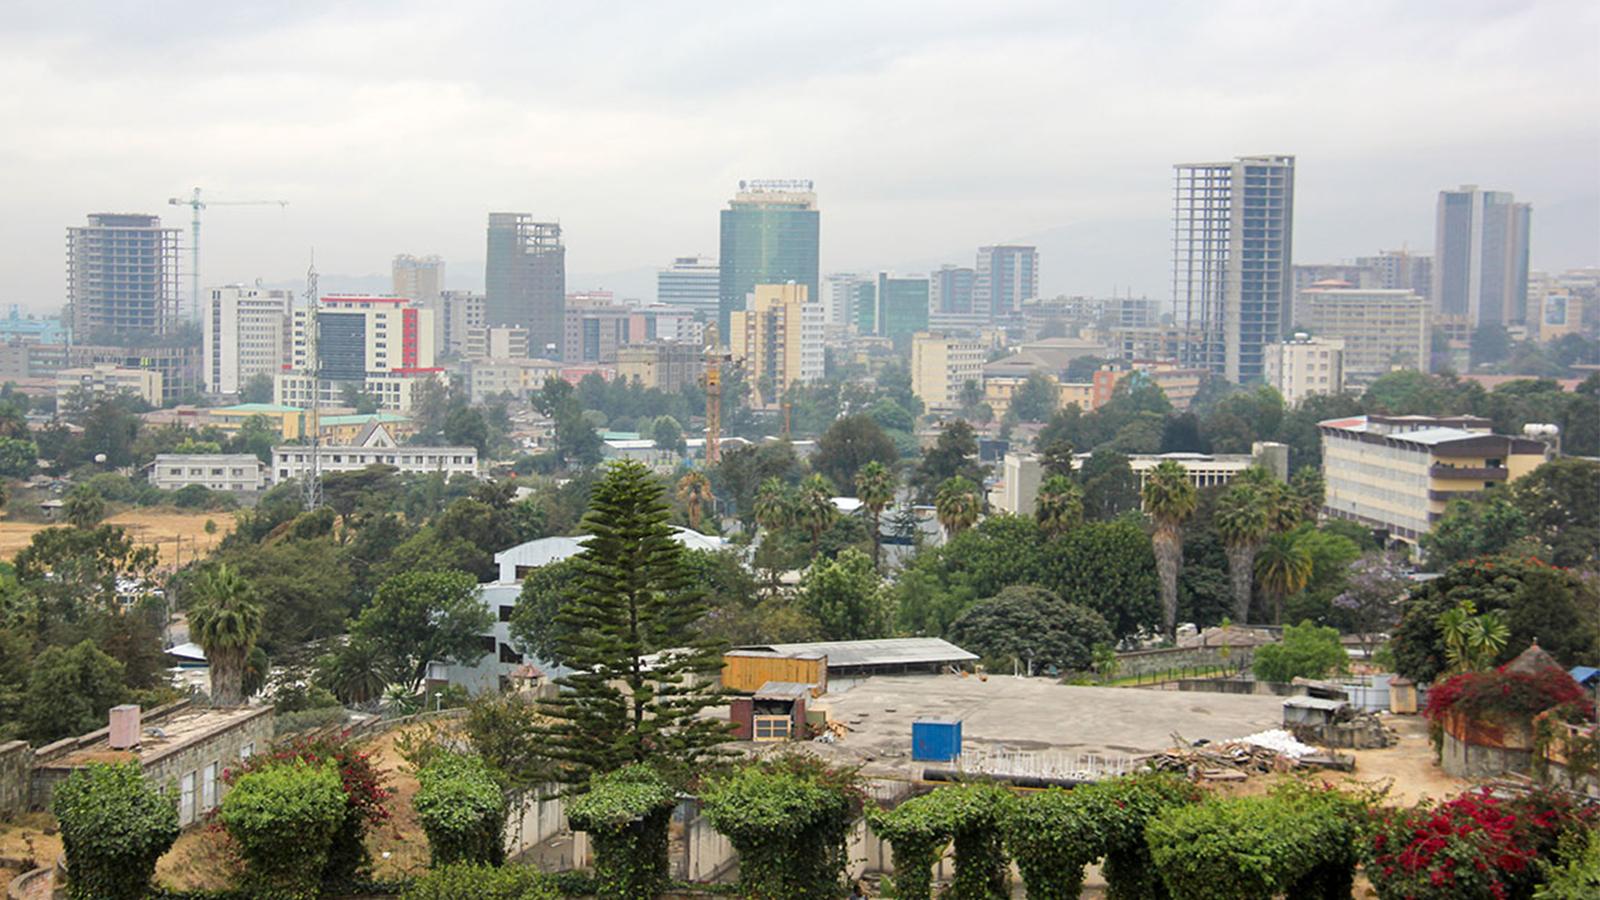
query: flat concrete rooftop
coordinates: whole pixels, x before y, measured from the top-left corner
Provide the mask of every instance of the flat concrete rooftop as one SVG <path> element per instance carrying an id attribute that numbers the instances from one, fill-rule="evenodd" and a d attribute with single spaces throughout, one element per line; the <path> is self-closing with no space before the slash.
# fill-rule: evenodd
<path id="1" fill-rule="evenodd" d="M 104 731 L 91 733 L 92 740 L 83 740 L 72 752 L 39 761 L 38 767 L 73 768 L 95 762 L 114 763 L 135 760 L 148 765 L 182 749 L 251 719 L 272 714 L 272 707 L 243 706 L 228 708 L 193 707 L 179 710 L 159 718 L 143 720 L 140 745 L 132 750 L 112 750 Z"/>
<path id="2" fill-rule="evenodd" d="M 894 765 L 910 762 L 912 721 L 921 718 L 949 718 L 962 720 L 964 748 L 1013 751 L 1059 751 L 1072 754 L 1139 755 L 1172 747 L 1174 732 L 1189 741 L 1237 738 L 1282 725 L 1282 697 L 1060 685 L 1049 679 L 990 675 L 987 680 L 953 675 L 874 676 L 841 693 L 828 693 L 810 703 L 812 709 L 824 706 L 851 729 L 827 754 Z"/>

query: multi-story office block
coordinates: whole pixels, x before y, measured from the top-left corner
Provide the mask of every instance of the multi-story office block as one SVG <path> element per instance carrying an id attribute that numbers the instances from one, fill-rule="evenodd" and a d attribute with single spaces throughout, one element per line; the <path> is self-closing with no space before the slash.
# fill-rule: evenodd
<path id="1" fill-rule="evenodd" d="M 1356 265 L 1375 274 L 1376 284 L 1362 285 L 1394 290 L 1409 290 L 1425 298 L 1431 297 L 1432 285 L 1433 258 L 1426 254 L 1415 254 L 1403 249 L 1381 251 L 1377 256 L 1357 257 Z"/>
<path id="2" fill-rule="evenodd" d="M 506 360 L 527 359 L 529 355 L 529 337 L 527 329 L 514 326 L 479 326 L 468 330 L 466 349 L 464 356 L 468 360 Z"/>
<path id="3" fill-rule="evenodd" d="M 1296 312 L 1296 324 L 1319 338 L 1342 340 L 1344 376 L 1348 385 L 1364 385 L 1388 372 L 1398 369 L 1428 370 L 1429 334 L 1427 302 L 1415 293 L 1402 290 L 1315 288 L 1304 292 Z"/>
<path id="4" fill-rule="evenodd" d="M 1250 156 L 1228 162 L 1181 164 L 1175 167 L 1174 224 L 1174 312 L 1179 325 L 1198 335 L 1185 362 L 1236 382 L 1261 381 L 1266 347 L 1279 339 L 1284 324 L 1290 320 L 1294 177 L 1294 156 Z"/>
<path id="5" fill-rule="evenodd" d="M 671 266 L 657 271 L 657 303 L 688 310 L 702 321 L 716 320 L 720 293 L 720 267 L 715 259 L 696 256 L 676 257 Z"/>
<path id="6" fill-rule="evenodd" d="M 274 376 L 290 358 L 290 317 L 294 302 L 293 291 L 230 285 L 210 290 L 202 312 L 202 379 L 204 390 L 214 394 L 237 394 L 250 379 L 257 375 Z"/>
<path id="7" fill-rule="evenodd" d="M 395 257 L 392 264 L 392 295 L 409 299 L 422 308 L 432 310 L 434 322 L 434 345 L 442 350 L 447 345 L 445 340 L 446 318 L 443 301 L 445 278 L 445 264 L 441 257 L 434 255 L 419 257 L 403 254 Z"/>
<path id="8" fill-rule="evenodd" d="M 143 369 L 159 374 L 160 399 L 155 405 L 173 405 L 201 390 L 201 348 L 199 344 L 151 340 L 143 343 L 134 342 L 103 344 L 74 343 L 66 349 L 67 363 L 73 367 L 98 367 L 104 365 L 129 369 Z"/>
<path id="9" fill-rule="evenodd" d="M 1472 330 L 1485 324 L 1504 325 L 1526 322 L 1529 239 L 1531 208 L 1528 203 L 1516 203 L 1511 192 L 1485 191 L 1472 184 L 1453 191 L 1441 191 L 1437 203 L 1432 301 L 1434 315 L 1464 321 Z"/>
<path id="10" fill-rule="evenodd" d="M 826 277 L 822 297 L 826 324 L 834 326 L 857 326 L 864 317 L 871 321 L 876 315 L 875 299 L 876 275 L 845 272 L 841 273 L 831 273 Z"/>
<path id="11" fill-rule="evenodd" d="M 118 343 L 171 333 L 181 319 L 178 266 L 180 229 L 162 227 L 158 215 L 89 214 L 86 226 L 67 228 L 67 310 L 75 341 Z"/>
<path id="12" fill-rule="evenodd" d="M 444 291 L 441 295 L 444 322 L 441 352 L 448 352 L 460 356 L 465 354 L 470 329 L 485 326 L 485 295 L 464 291 Z"/>
<path id="13" fill-rule="evenodd" d="M 615 360 L 618 348 L 630 342 L 632 321 L 635 309 L 629 306 L 606 302 L 569 303 L 564 316 L 565 323 L 562 361 L 572 364 L 611 362 Z"/>
<path id="14" fill-rule="evenodd" d="M 343 392 L 348 387 L 373 395 L 382 409 L 404 412 L 409 411 L 416 382 L 437 377 L 432 311 L 416 306 L 405 298 L 369 295 L 334 294 L 321 297 L 315 309 L 297 308 L 292 312 L 292 350 L 289 371 L 281 372 L 275 378 L 274 403 L 300 407 L 314 402 L 331 405 L 342 402 Z"/>
<path id="15" fill-rule="evenodd" d="M 61 369 L 56 374 L 56 399 L 60 408 L 67 409 L 75 392 L 82 391 L 91 396 L 128 393 L 153 406 L 160 406 L 163 401 L 163 380 L 160 372 L 149 369 L 126 367 L 103 363 L 85 367 Z"/>
<path id="16" fill-rule="evenodd" d="M 1023 301 L 1037 297 L 1039 288 L 1038 269 L 1039 258 L 1036 247 L 1019 245 L 993 245 L 979 248 L 974 276 L 973 299 L 974 312 L 985 318 L 987 322 L 1010 325 L 1020 322 Z"/>
<path id="17" fill-rule="evenodd" d="M 913 336 L 911 344 L 911 372 L 913 392 L 930 412 L 949 412 L 961 409 L 963 392 L 969 382 L 976 385 L 980 398 L 983 385 L 983 365 L 987 357 L 988 345 L 979 339 L 968 337 L 958 337 L 939 333 L 919 332 Z"/>
<path id="18" fill-rule="evenodd" d="M 730 319 L 729 346 L 731 355 L 742 363 L 753 392 L 755 406 L 772 410 L 791 384 L 814 381 L 823 377 L 825 324 L 822 305 L 809 302 L 805 285 L 790 283 L 779 285 L 756 285 L 749 310 L 734 310 Z"/>
<path id="19" fill-rule="evenodd" d="M 1387 531 L 1390 537 L 1415 545 L 1442 515 L 1449 500 L 1474 497 L 1488 487 L 1508 483 L 1534 470 L 1546 460 L 1546 446 L 1538 440 L 1492 434 L 1490 420 L 1468 416 L 1448 417 L 1368 415 L 1320 422 L 1326 490 L 1323 514 Z"/>
<path id="20" fill-rule="evenodd" d="M 618 348 L 616 360 L 617 377 L 630 382 L 636 382 L 645 389 L 657 389 L 674 394 L 687 385 L 697 384 L 704 372 L 704 351 L 699 344 L 670 341 L 652 341 Z"/>
<path id="21" fill-rule="evenodd" d="M 739 191 L 720 215 L 719 330 L 728 335 L 733 311 L 746 309 L 750 294 L 761 284 L 779 285 L 792 281 L 806 289 L 807 298 L 819 298 L 819 251 L 820 215 L 811 181 L 740 181 Z"/>
<path id="22" fill-rule="evenodd" d="M 922 277 L 895 277 L 880 272 L 877 284 L 875 326 L 873 333 L 894 340 L 902 347 L 914 333 L 927 329 L 929 321 L 929 279 Z"/>
<path id="23" fill-rule="evenodd" d="M 1312 336 L 1297 332 L 1291 339 L 1269 346 L 1266 358 L 1266 383 L 1278 391 L 1288 405 L 1292 406 L 1309 396 L 1316 394 L 1337 394 L 1343 391 L 1343 339 Z"/>
<path id="24" fill-rule="evenodd" d="M 565 272 L 565 254 L 560 224 L 548 222 L 534 222 L 531 215 L 515 213 L 490 213 L 487 234 L 486 280 L 484 323 L 492 326 L 513 325 L 528 328 L 530 344 L 536 355 L 555 357 L 561 353 L 566 299 Z"/>
<path id="25" fill-rule="evenodd" d="M 945 264 L 929 276 L 929 321 L 931 326 L 937 328 L 979 328 L 988 323 L 985 317 L 978 312 L 975 305 L 976 272 L 974 268 Z"/>

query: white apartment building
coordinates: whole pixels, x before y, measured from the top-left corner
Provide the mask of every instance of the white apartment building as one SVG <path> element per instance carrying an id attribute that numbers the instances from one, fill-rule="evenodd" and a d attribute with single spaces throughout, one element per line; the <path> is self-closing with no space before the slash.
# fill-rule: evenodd
<path id="1" fill-rule="evenodd" d="M 519 326 L 476 326 L 469 328 L 464 356 L 469 360 L 507 360 L 528 358 L 529 333 L 527 328 Z"/>
<path id="2" fill-rule="evenodd" d="M 293 310 L 291 371 L 279 372 L 275 378 L 274 403 L 303 407 L 312 403 L 314 382 L 320 394 L 319 403 L 340 403 L 347 385 L 374 396 L 382 409 L 407 413 L 411 407 L 414 386 L 421 380 L 437 377 L 441 370 L 436 367 L 432 312 L 399 297 L 337 294 L 322 297 L 315 309 Z M 314 351 L 320 382 L 308 375 Z"/>
<path id="3" fill-rule="evenodd" d="M 249 379 L 259 374 L 276 375 L 289 357 L 290 328 L 289 321 L 294 303 L 293 291 L 229 285 L 210 290 L 202 315 L 202 384 L 205 391 L 214 394 L 237 394 Z"/>
<path id="4" fill-rule="evenodd" d="M 485 306 L 486 302 L 484 294 L 464 291 L 443 291 L 441 296 L 443 325 L 441 331 L 443 336 L 439 351 L 464 356 L 468 335 L 472 329 L 483 326 L 486 321 Z"/>
<path id="5" fill-rule="evenodd" d="M 1353 386 L 1365 384 L 1393 370 L 1404 369 L 1428 370 L 1429 341 L 1428 328 L 1428 301 L 1412 291 L 1356 288 L 1312 288 L 1301 292 L 1294 310 L 1296 324 L 1322 339 L 1342 340 L 1342 361 L 1346 383 Z"/>
<path id="6" fill-rule="evenodd" d="M 913 391 L 930 411 L 947 412 L 961 408 L 961 391 L 969 381 L 977 384 L 981 392 L 984 383 L 983 366 L 987 356 L 987 344 L 975 338 L 950 336 L 938 333 L 918 332 L 913 336 L 911 350 L 911 374 Z"/>
<path id="7" fill-rule="evenodd" d="M 265 466 L 256 456 L 249 454 L 158 454 L 149 466 L 148 480 L 155 487 L 162 490 L 173 491 L 192 485 L 200 485 L 211 490 L 241 493 L 261 491 L 266 485 Z"/>
<path id="8" fill-rule="evenodd" d="M 1149 473 L 1162 462 L 1173 461 L 1182 466 L 1194 486 L 1201 489 L 1229 484 L 1239 473 L 1252 466 L 1262 466 L 1282 481 L 1288 477 L 1288 446 L 1277 442 L 1256 442 L 1250 454 L 1222 454 L 1178 453 L 1129 455 L 1129 466 L 1138 479 L 1141 493 Z M 999 511 L 1030 516 L 1034 514 L 1040 487 L 1045 479 L 1042 463 L 1035 453 L 1010 452 L 1004 458 L 1002 480 L 990 494 L 990 501 Z M 1080 470 L 1092 454 L 1075 454 L 1073 462 L 1074 471 Z"/>
<path id="9" fill-rule="evenodd" d="M 473 361 L 467 365 L 465 371 L 471 402 L 475 404 L 484 402 L 488 398 L 508 393 L 524 399 L 532 392 L 541 389 L 548 378 L 559 377 L 561 363 L 549 360 L 523 358 Z"/>
<path id="10" fill-rule="evenodd" d="M 448 478 L 459 475 L 478 476 L 478 456 L 476 448 L 468 446 L 400 446 L 379 422 L 370 423 L 351 445 L 320 446 L 315 452 L 317 468 L 321 473 L 357 471 L 378 464 L 393 466 L 404 473 L 441 474 Z M 301 444 L 273 447 L 272 476 L 275 484 L 303 476 L 311 468 L 313 448 Z"/>
<path id="11" fill-rule="evenodd" d="M 1298 332 L 1292 339 L 1269 346 L 1265 358 L 1265 381 L 1282 395 L 1286 404 L 1294 406 L 1306 397 L 1317 394 L 1337 394 L 1343 391 L 1343 339 L 1314 337 Z"/>
<path id="12" fill-rule="evenodd" d="M 407 414 L 411 411 L 416 387 L 423 382 L 441 379 L 441 370 L 430 369 L 418 372 L 406 373 L 376 374 L 354 383 L 358 390 L 373 397 L 381 410 Z M 278 405 L 306 408 L 313 404 L 313 384 L 318 386 L 316 401 L 322 406 L 341 406 L 345 401 L 344 385 L 352 383 L 324 379 L 319 382 L 309 376 L 294 372 L 280 372 L 274 379 L 274 403 Z"/>
<path id="13" fill-rule="evenodd" d="M 55 372 L 55 392 L 58 405 L 63 405 L 78 388 L 96 394 L 129 392 L 153 406 L 159 407 L 163 401 L 163 376 L 159 371 L 124 367 L 107 364 L 98 364 L 91 367 L 65 368 Z"/>

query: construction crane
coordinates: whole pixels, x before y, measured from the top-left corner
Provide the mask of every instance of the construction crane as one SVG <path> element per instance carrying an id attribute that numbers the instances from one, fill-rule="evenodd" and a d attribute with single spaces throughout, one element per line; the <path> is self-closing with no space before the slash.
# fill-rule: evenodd
<path id="1" fill-rule="evenodd" d="M 193 306 L 192 315 L 197 320 L 200 316 L 201 305 L 200 296 L 200 251 L 201 211 L 209 206 L 218 205 L 238 206 L 249 205 L 277 205 L 281 208 L 288 206 L 288 200 L 203 200 L 201 187 L 194 187 L 189 197 L 169 197 L 169 205 L 178 206 L 189 206 L 192 211 L 191 264 L 191 298 Z"/>

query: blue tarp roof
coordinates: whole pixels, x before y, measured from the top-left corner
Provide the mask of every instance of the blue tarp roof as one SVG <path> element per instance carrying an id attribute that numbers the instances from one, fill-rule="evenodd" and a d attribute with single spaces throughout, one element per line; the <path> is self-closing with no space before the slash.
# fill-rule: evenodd
<path id="1" fill-rule="evenodd" d="M 1569 673 L 1573 679 L 1581 685 L 1588 685 L 1598 676 L 1600 676 L 1600 669 L 1584 666 L 1576 666 L 1571 669 Z"/>

